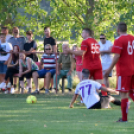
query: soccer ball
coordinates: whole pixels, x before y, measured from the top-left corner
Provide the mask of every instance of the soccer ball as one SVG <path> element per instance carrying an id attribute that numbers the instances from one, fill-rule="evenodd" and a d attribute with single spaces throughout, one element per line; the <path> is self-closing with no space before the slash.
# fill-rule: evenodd
<path id="1" fill-rule="evenodd" d="M 26 100 L 27 103 L 36 103 L 37 101 L 37 100 L 36 96 L 31 95 L 27 97 Z"/>

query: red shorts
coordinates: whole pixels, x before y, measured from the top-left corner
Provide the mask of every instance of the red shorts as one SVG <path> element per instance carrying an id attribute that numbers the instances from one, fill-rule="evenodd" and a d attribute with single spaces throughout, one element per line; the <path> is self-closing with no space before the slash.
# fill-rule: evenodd
<path id="1" fill-rule="evenodd" d="M 88 78 L 93 78 L 95 80 L 99 80 L 103 79 L 102 70 L 103 69 L 96 69 L 94 70 L 89 70 L 90 72 L 90 77 Z"/>
<path id="2" fill-rule="evenodd" d="M 132 76 L 117 76 L 117 83 L 116 90 L 122 92 L 127 92 L 131 90 L 134 90 L 134 75 Z"/>

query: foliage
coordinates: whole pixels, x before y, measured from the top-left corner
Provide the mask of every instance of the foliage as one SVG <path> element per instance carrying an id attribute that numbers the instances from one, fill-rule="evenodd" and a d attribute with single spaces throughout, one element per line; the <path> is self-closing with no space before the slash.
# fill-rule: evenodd
<path id="1" fill-rule="evenodd" d="M 2 25 L 7 25 L 11 30 L 12 26 L 19 26 L 21 30 L 21 33 L 24 33 L 24 30 L 30 30 L 34 31 L 34 34 L 39 36 L 43 39 L 44 34 L 43 33 L 43 27 L 47 25 L 52 27 L 51 28 L 52 32 L 52 36 L 56 38 L 57 40 L 62 41 L 68 40 L 71 43 L 77 43 L 79 46 L 82 40 L 81 36 L 82 28 L 85 27 L 90 27 L 94 32 L 94 37 L 98 40 L 100 32 L 101 33 L 105 33 L 108 39 L 112 40 L 113 41 L 115 36 L 117 36 L 116 33 L 116 27 L 117 23 L 121 21 L 125 21 L 128 25 L 128 33 L 129 33 L 133 34 L 134 30 L 134 1 L 132 0 L 96 0 L 49 0 L 45 1 L 41 0 L 5 0 L 0 3 L 0 10 L 1 8 L 0 15 L 1 16 L 0 23 Z M 49 5 L 50 3 L 50 7 L 49 9 Z"/>

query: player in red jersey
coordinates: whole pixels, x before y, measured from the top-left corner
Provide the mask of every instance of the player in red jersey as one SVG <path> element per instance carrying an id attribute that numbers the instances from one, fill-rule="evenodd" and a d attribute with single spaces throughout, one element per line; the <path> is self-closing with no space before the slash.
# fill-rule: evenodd
<path id="1" fill-rule="evenodd" d="M 76 55 L 80 55 L 83 56 L 83 67 L 84 69 L 88 69 L 90 72 L 90 77 L 91 77 L 95 80 L 101 83 L 102 83 L 102 68 L 100 58 L 99 46 L 100 47 L 96 40 L 91 37 L 92 35 L 92 31 L 88 28 L 84 28 L 82 32 L 83 42 L 82 40 L 81 46 L 81 50 L 78 51 L 68 50 L 69 52 Z"/>
<path id="2" fill-rule="evenodd" d="M 127 27 L 126 23 L 122 22 L 121 21 L 118 25 L 117 31 L 120 36 L 116 39 L 115 38 L 114 44 L 112 48 L 112 52 L 116 54 L 115 55 L 113 59 L 112 63 L 108 70 L 106 71 L 105 75 L 107 76 L 110 72 L 116 63 L 116 70 L 118 79 L 117 82 L 117 89 L 120 93 L 121 99 L 121 104 L 122 118 L 117 121 L 118 122 L 125 122 L 127 121 L 128 107 L 128 96 L 130 96 L 133 100 L 134 101 L 134 65 L 134 37 L 131 35 L 127 34 Z"/>

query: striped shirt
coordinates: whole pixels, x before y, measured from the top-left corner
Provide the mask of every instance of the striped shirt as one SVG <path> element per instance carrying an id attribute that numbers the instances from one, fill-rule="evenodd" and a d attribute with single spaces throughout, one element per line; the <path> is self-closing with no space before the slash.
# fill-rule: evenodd
<path id="1" fill-rule="evenodd" d="M 41 58 L 44 65 L 44 68 L 47 69 L 55 69 L 56 67 L 56 55 L 55 54 L 51 54 L 50 56 L 45 53 L 41 56 L 43 57 Z M 58 58 L 60 56 L 57 56 L 57 60 Z"/>

